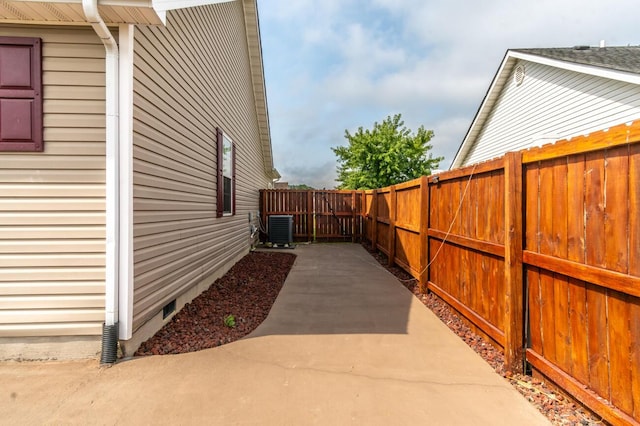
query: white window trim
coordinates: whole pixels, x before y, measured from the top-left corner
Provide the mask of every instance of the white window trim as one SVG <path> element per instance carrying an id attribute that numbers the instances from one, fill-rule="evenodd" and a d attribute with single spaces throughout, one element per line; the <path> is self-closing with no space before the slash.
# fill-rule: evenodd
<path id="1" fill-rule="evenodd" d="M 226 208 L 223 198 L 223 217 L 233 216 L 234 207 L 233 203 L 234 199 L 233 195 L 235 190 L 233 177 L 234 171 L 234 160 L 233 156 L 234 154 L 233 150 L 234 142 L 228 134 L 223 131 L 223 154 L 225 147 L 227 141 L 229 143 L 230 151 L 230 174 L 225 176 L 224 170 L 224 166 L 225 162 L 223 158 L 223 171 L 222 175 L 223 181 L 225 177 L 230 178 L 231 184 L 231 195 L 230 199 L 229 212 Z M 223 197 L 224 195 L 224 182 L 223 184 Z"/>

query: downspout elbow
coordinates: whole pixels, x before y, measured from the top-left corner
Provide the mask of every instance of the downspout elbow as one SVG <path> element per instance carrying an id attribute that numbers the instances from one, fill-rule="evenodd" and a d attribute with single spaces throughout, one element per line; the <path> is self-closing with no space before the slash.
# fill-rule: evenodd
<path id="1" fill-rule="evenodd" d="M 100 15 L 98 8 L 97 0 L 82 0 L 82 5 L 86 20 L 91 25 L 98 36 L 104 43 L 108 55 L 110 49 L 114 49 L 117 56 L 117 44 L 113 36 Z"/>

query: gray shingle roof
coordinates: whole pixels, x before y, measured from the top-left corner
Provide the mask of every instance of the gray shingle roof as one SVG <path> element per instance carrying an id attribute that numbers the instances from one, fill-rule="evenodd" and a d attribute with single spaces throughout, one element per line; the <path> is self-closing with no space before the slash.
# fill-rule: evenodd
<path id="1" fill-rule="evenodd" d="M 598 47 L 579 46 L 571 48 L 540 48 L 518 49 L 512 49 L 512 51 L 535 55 L 547 58 L 587 65 L 640 74 L 640 46 L 614 47 L 615 46 L 602 48 Z"/>

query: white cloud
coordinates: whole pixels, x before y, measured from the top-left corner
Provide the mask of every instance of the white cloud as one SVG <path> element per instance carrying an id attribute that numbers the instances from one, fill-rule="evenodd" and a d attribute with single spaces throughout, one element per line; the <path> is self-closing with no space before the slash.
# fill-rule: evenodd
<path id="1" fill-rule="evenodd" d="M 432 141 L 434 156 L 444 156 L 445 158 L 440 165 L 440 169 L 448 169 L 458 149 L 461 142 L 460 135 L 465 135 L 470 125 L 469 120 L 463 116 L 453 116 L 436 123 L 431 127 L 434 131 L 435 136 Z"/>
<path id="2" fill-rule="evenodd" d="M 316 189 L 332 189 L 338 184 L 335 182 L 336 174 L 335 162 L 328 161 L 321 164 L 306 165 L 300 164 L 289 166 L 280 171 L 282 177 L 280 181 L 296 185 L 305 184 Z"/>
<path id="3" fill-rule="evenodd" d="M 294 183 L 305 183 L 318 187 L 334 187 L 335 157 L 330 147 L 344 143 L 344 129 L 352 131 L 361 126 L 366 128 L 392 114 L 402 113 L 408 127 L 415 129 L 420 125 L 435 131 L 433 155 L 445 155 L 444 165 L 449 166 L 507 49 L 512 48 L 569 46 L 580 44 L 597 45 L 602 38 L 610 45 L 640 44 L 636 23 L 640 5 L 636 0 L 613 0 L 606 2 L 575 0 L 554 1 L 490 0 L 482 2 L 459 0 L 328 0 L 321 2 L 306 0 L 259 0 L 273 146 L 277 168 Z"/>

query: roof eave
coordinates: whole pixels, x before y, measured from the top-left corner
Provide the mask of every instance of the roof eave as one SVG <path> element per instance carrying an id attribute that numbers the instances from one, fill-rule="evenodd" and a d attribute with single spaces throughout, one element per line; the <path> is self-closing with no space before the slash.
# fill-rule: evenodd
<path id="1" fill-rule="evenodd" d="M 517 51 L 509 51 L 509 56 L 515 58 L 567 70 L 595 76 L 602 77 L 634 84 L 640 84 L 640 74 L 627 71 L 619 70 L 612 68 L 606 68 L 595 65 L 585 64 L 540 56 Z"/>
<path id="2" fill-rule="evenodd" d="M 241 0 L 243 8 L 255 105 L 260 141 L 262 150 L 265 175 L 273 179 L 277 179 L 281 176 L 274 167 L 270 131 L 260 33 L 256 0 Z M 99 9 L 106 23 L 111 24 L 127 23 L 131 24 L 166 25 L 166 12 L 170 10 L 234 1 L 236 0 L 98 0 Z M 6 0 L 0 3 L 0 22 L 50 24 L 68 24 L 87 25 L 82 9 L 82 0 Z M 22 7 L 27 3 L 29 7 Z"/>
<path id="3" fill-rule="evenodd" d="M 506 83 L 509 76 L 517 60 L 523 60 L 567 70 L 600 77 L 636 84 L 640 84 L 640 75 L 630 72 L 612 69 L 549 58 L 537 55 L 511 50 L 507 50 L 505 57 L 492 82 L 479 109 L 452 162 L 450 169 L 461 167 L 474 144 L 485 123 Z"/>
<path id="4" fill-rule="evenodd" d="M 0 3 L 0 22 L 54 25 L 59 24 L 70 25 L 82 25 L 86 23 L 82 7 L 82 0 L 6 0 Z M 98 8 L 106 24 L 125 24 L 166 25 L 166 12 L 170 10 L 226 2 L 234 0 L 98 0 Z"/>
<path id="5" fill-rule="evenodd" d="M 257 120 L 260 141 L 263 157 L 263 163 L 265 174 L 272 179 L 279 179 L 280 175 L 274 167 L 271 139 L 265 79 L 260 36 L 260 31 L 257 4 L 255 0 L 242 0 L 245 22 L 246 36 L 249 53 L 249 59 Z"/>
<path id="6" fill-rule="evenodd" d="M 193 7 L 202 6 L 230 2 L 236 0 L 152 0 L 153 8 L 158 14 L 163 24 L 166 24 L 166 11 Z M 118 0 L 111 0 L 116 1 Z"/>

